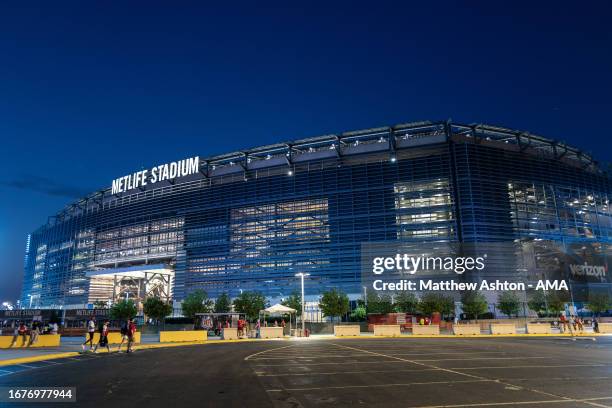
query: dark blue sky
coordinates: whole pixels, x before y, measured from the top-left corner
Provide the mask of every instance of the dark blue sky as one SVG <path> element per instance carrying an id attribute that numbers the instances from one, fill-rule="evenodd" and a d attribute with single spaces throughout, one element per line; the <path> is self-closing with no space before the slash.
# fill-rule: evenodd
<path id="1" fill-rule="evenodd" d="M 112 179 L 140 168 L 196 155 L 205 156 L 279 141 L 348 130 L 422 120 L 452 119 L 458 122 L 482 122 L 526 130 L 573 144 L 605 161 L 612 160 L 609 135 L 612 112 L 612 12 L 606 2 L 451 2 L 432 2 L 432 7 L 403 3 L 313 2 L 301 7 L 269 2 L 235 3 L 227 8 L 201 2 L 42 2 L 38 7 L 4 3 L 0 8 L 0 260 L 0 300 L 15 299 L 20 289 L 26 235 L 76 197 L 109 185 Z"/>

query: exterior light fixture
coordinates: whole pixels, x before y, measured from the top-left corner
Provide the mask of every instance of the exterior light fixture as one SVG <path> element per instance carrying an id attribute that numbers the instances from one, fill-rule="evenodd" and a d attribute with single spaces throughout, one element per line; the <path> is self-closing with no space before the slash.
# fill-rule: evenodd
<path id="1" fill-rule="evenodd" d="M 301 311 L 302 329 L 302 335 L 304 335 L 305 331 L 305 308 L 304 287 L 304 277 L 306 276 L 310 276 L 310 274 L 308 273 L 300 273 L 302 272 L 295 274 L 296 277 L 300 277 L 301 279 L 301 305 L 302 313 Z"/>

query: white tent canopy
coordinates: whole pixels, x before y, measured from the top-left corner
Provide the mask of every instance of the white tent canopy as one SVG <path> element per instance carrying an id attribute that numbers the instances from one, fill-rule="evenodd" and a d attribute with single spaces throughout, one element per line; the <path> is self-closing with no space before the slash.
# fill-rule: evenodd
<path id="1" fill-rule="evenodd" d="M 296 311 L 296 310 L 292 308 L 285 306 L 281 304 L 276 304 L 263 310 L 265 313 L 270 314 L 285 314 L 289 313 L 289 314 L 297 312 Z"/>

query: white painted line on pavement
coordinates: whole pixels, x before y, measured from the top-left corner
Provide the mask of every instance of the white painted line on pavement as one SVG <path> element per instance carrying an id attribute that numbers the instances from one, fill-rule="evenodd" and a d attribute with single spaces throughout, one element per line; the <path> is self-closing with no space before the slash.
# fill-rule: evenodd
<path id="1" fill-rule="evenodd" d="M 493 366 L 471 367 L 453 367 L 450 369 L 457 370 L 466 370 L 489 369 L 500 369 L 523 368 L 551 368 L 574 367 L 604 367 L 608 365 L 602 364 L 571 364 L 569 365 L 529 365 L 507 366 Z"/>
<path id="2" fill-rule="evenodd" d="M 612 397 L 599 397 L 601 398 L 577 399 L 568 399 L 546 400 L 517 401 L 513 402 L 489 402 L 485 403 L 463 404 L 440 405 L 415 406 L 412 408 L 457 408 L 468 407 L 491 406 L 522 405 L 533 404 L 565 403 L 570 403 L 581 402 L 586 403 L 592 405 L 599 406 L 599 404 L 595 404 L 591 401 L 596 401 L 612 399 Z"/>
<path id="3" fill-rule="evenodd" d="M 289 348 L 290 347 L 294 347 L 294 345 L 289 345 L 291 346 L 285 346 L 272 349 L 266 350 L 256 353 L 250 355 L 244 358 L 245 361 L 250 359 L 250 358 L 254 356 L 263 354 L 269 352 L 278 350 L 283 349 Z"/>
<path id="4" fill-rule="evenodd" d="M 490 380 L 489 378 L 459 371 L 451 369 L 444 368 L 433 365 L 406 359 L 398 357 L 390 356 L 384 355 L 386 354 L 377 353 L 370 351 L 360 350 L 367 353 L 376 354 L 385 357 L 390 357 L 394 358 L 398 360 L 411 362 L 425 367 L 432 368 L 439 368 L 443 371 L 447 372 L 466 376 L 471 378 L 483 380 Z M 569 399 L 569 398 L 540 390 L 532 388 L 526 387 L 522 389 L 550 397 L 565 399 Z M 511 383 L 502 381 L 496 380 L 497 383 L 508 386 L 514 387 L 515 385 Z M 360 352 L 359 348 L 350 347 L 332 343 L 334 345 L 341 347 L 355 350 Z"/>
<path id="5" fill-rule="evenodd" d="M 269 392 L 292 391 L 307 391 L 320 390 L 337 389 L 360 388 L 371 388 L 386 387 L 403 386 L 426 385 L 451 384 L 476 383 L 485 382 L 496 382 L 496 380 L 488 379 L 476 379 L 474 380 L 466 380 L 444 381 L 419 382 L 397 383 L 376 384 L 358 385 L 335 386 L 321 387 L 292 388 L 285 388 L 281 389 L 267 390 Z"/>
<path id="6" fill-rule="evenodd" d="M 344 355 L 340 354 L 327 355 L 323 354 L 316 355 L 312 355 L 308 352 L 308 356 L 291 356 L 290 359 L 331 358 L 363 357 L 365 357 L 363 353 L 353 353 Z M 429 353 L 427 354 L 444 355 L 456 355 L 461 354 L 462 356 L 469 355 L 492 354 L 508 354 L 507 352 L 501 351 L 497 351 L 493 352 L 473 352 L 475 353 L 465 352 L 458 353 L 456 352 L 434 353 Z M 280 357 L 261 357 L 250 359 L 250 361 L 269 360 L 285 360 L 289 358 L 287 355 Z M 399 356 L 422 356 L 422 353 L 393 353 L 394 355 Z M 414 360 L 417 361 L 434 361 L 432 360 Z M 373 357 L 378 357 L 376 356 L 370 356 Z"/>
<path id="7" fill-rule="evenodd" d="M 447 361 L 460 361 L 483 360 L 513 360 L 520 359 L 518 360 L 527 359 L 559 359 L 555 357 L 535 356 L 533 357 L 484 357 L 462 358 L 438 359 L 413 359 L 413 361 L 418 362 L 426 362 Z"/>

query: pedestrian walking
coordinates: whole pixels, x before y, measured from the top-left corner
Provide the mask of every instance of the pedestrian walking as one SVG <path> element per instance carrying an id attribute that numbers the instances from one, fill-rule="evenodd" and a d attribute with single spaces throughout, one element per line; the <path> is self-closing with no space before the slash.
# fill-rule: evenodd
<path id="1" fill-rule="evenodd" d="M 129 346 L 129 338 L 128 334 L 129 326 L 129 321 L 132 319 L 128 319 L 128 321 L 124 322 L 120 328 L 121 340 L 120 344 L 119 344 L 117 352 L 120 352 L 121 347 L 124 343 L 128 343 Z"/>
<path id="2" fill-rule="evenodd" d="M 569 330 L 570 328 L 569 323 L 566 316 L 562 313 L 560 316 L 559 321 L 559 325 L 561 333 L 564 333 L 566 329 Z"/>
<path id="3" fill-rule="evenodd" d="M 575 321 L 578 331 L 582 332 L 584 331 L 584 327 L 583 320 L 582 318 L 578 316 Z"/>
<path id="4" fill-rule="evenodd" d="M 109 354 L 111 352 L 110 347 L 108 340 L 109 326 L 109 322 L 110 321 L 106 320 L 101 327 L 99 332 L 100 336 L 99 340 L 94 349 L 94 353 L 97 353 L 97 350 L 99 346 L 106 347 Z"/>
<path id="5" fill-rule="evenodd" d="M 92 350 L 94 346 L 93 339 L 94 341 L 94 336 L 96 328 L 95 318 L 91 317 L 87 323 L 87 336 L 86 341 L 82 344 L 82 348 L 84 352 L 85 351 L 85 347 L 88 342 L 90 345 L 90 350 Z"/>
<path id="6" fill-rule="evenodd" d="M 134 319 L 129 319 L 128 326 L 128 339 L 127 352 L 130 353 L 134 352 L 133 347 L 135 340 L 135 335 L 137 327 L 135 322 Z"/>

